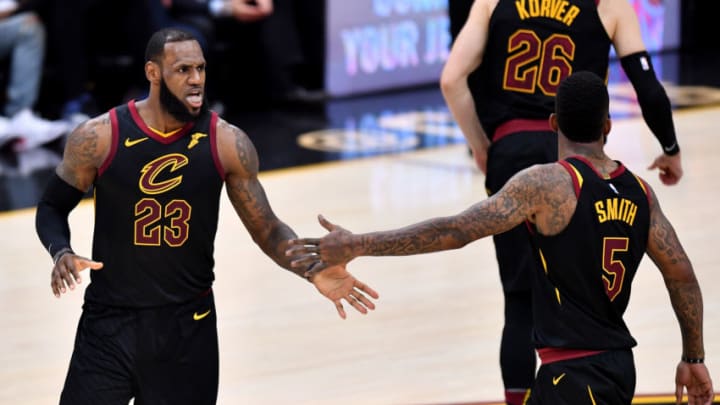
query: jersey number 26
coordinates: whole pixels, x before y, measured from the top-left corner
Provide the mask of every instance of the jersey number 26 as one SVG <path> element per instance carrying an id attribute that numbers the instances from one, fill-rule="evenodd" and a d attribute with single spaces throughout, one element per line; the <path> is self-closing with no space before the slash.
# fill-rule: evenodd
<path id="1" fill-rule="evenodd" d="M 572 62 L 574 58 L 575 44 L 569 36 L 562 34 L 553 34 L 543 41 L 533 31 L 521 29 L 512 34 L 508 41 L 508 51 L 510 55 L 507 59 L 504 72 L 503 88 L 507 90 L 525 93 L 535 93 L 538 87 L 547 96 L 555 96 L 560 82 L 572 73 Z"/>

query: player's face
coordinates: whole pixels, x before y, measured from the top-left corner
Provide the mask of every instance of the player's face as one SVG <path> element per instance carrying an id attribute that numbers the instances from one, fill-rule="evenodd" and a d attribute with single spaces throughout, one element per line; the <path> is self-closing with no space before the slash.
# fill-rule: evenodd
<path id="1" fill-rule="evenodd" d="M 201 49 L 197 41 L 167 42 L 164 54 L 162 76 L 160 86 L 160 101 L 164 108 L 179 121 L 185 122 L 193 120 L 208 109 L 204 93 L 205 79 L 205 60 Z"/>

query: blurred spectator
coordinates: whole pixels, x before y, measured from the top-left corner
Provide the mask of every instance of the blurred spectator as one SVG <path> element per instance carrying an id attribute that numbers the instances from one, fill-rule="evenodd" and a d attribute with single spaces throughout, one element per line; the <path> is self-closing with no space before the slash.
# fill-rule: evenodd
<path id="1" fill-rule="evenodd" d="M 175 25 L 181 28 L 194 27 L 192 31 L 205 40 L 205 53 L 209 63 L 209 69 L 231 69 L 231 71 L 214 74 L 215 81 L 208 81 L 208 94 L 212 97 L 219 92 L 217 83 L 223 83 L 223 89 L 228 85 L 222 79 L 230 72 L 233 78 L 244 77 L 245 81 L 237 84 L 245 87 L 239 91 L 245 94 L 252 93 L 252 106 L 263 101 L 284 102 L 288 101 L 311 102 L 323 100 L 322 84 L 324 21 L 324 0 L 217 0 L 153 0 L 164 5 Z"/>
<path id="2" fill-rule="evenodd" d="M 178 24 L 182 26 L 193 26 L 193 33 L 199 32 L 206 42 L 200 45 L 209 45 L 209 42 L 215 39 L 215 19 L 229 18 L 245 23 L 250 23 L 262 20 L 270 16 L 273 12 L 273 0 L 149 0 L 160 4 L 168 11 L 168 15 L 172 20 L 164 25 Z"/>
<path id="3" fill-rule="evenodd" d="M 10 147 L 15 151 L 27 150 L 53 141 L 61 137 L 72 129 L 70 123 L 63 121 L 51 121 L 40 118 L 33 111 L 38 98 L 39 90 L 43 74 L 43 66 L 45 50 L 45 28 L 36 14 L 21 7 L 17 1 L 0 0 L 0 59 L 4 61 L 9 60 L 4 110 L 5 117 L 0 121 L 0 148 L 6 149 Z"/>
<path id="4" fill-rule="evenodd" d="M 271 95 L 280 101 L 301 102 L 318 102 L 324 100 L 323 81 L 325 22 L 325 2 L 321 0 L 275 0 L 275 11 L 272 17 L 265 20 L 261 35 L 271 86 Z"/>
<path id="5" fill-rule="evenodd" d="M 50 34 L 49 52 L 54 66 L 61 81 L 62 95 L 61 115 L 67 119 L 79 114 L 87 115 L 96 113 L 98 109 L 105 109 L 104 104 L 118 104 L 121 100 L 105 100 L 100 104 L 96 98 L 101 91 L 95 91 L 94 85 L 116 86 L 113 90 L 120 88 L 125 92 L 144 87 L 146 83 L 142 67 L 144 60 L 144 45 L 152 33 L 152 29 L 147 4 L 148 0 L 43 0 L 47 3 L 47 15 Z M 123 77 L 116 72 L 119 66 L 129 77 Z M 95 79 L 103 75 L 104 81 Z"/>
<path id="6" fill-rule="evenodd" d="M 208 15 L 209 11 L 205 0 L 147 0 L 148 12 L 152 29 L 156 31 L 163 28 L 173 27 L 182 29 L 190 32 L 196 37 L 202 48 L 206 56 L 210 50 L 210 44 L 214 35 L 214 30 L 213 23 Z"/>

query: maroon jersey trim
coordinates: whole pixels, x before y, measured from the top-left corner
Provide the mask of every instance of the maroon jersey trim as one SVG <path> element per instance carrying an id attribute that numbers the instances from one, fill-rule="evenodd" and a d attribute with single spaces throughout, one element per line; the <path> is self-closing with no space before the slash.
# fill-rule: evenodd
<path id="1" fill-rule="evenodd" d="M 529 233 L 533 235 L 536 233 L 535 230 L 534 224 L 529 221 L 530 220 L 525 220 L 524 223 Z"/>
<path id="2" fill-rule="evenodd" d="M 531 131 L 552 131 L 552 130 L 547 119 L 542 120 L 526 119 L 512 119 L 498 126 L 493 135 L 492 140 L 493 142 L 497 142 L 504 137 L 513 133 Z"/>
<path id="3" fill-rule="evenodd" d="M 559 161 L 558 163 L 563 167 L 564 167 L 571 177 L 573 184 L 574 191 L 577 198 L 579 198 L 581 188 L 580 179 L 578 178 L 579 174 L 576 168 L 566 161 Z"/>
<path id="4" fill-rule="evenodd" d="M 212 157 L 216 168 L 221 178 L 225 181 L 225 170 L 223 166 L 219 157 L 218 145 L 217 134 L 217 128 L 218 116 L 216 112 L 212 112 L 209 129 L 210 134 L 211 148 Z"/>
<path id="5" fill-rule="evenodd" d="M 588 165 L 599 178 L 606 179 L 610 179 L 618 177 L 624 173 L 626 169 L 622 163 L 618 162 L 618 167 L 606 177 L 600 173 L 588 159 L 582 156 L 576 155 L 578 156 L 572 156 L 572 158 L 579 160 Z"/>
<path id="6" fill-rule="evenodd" d="M 118 146 L 119 132 L 119 127 L 116 108 L 114 108 L 109 111 L 109 113 L 111 124 L 111 139 L 110 150 L 107 156 L 98 170 L 98 177 L 102 176 L 102 175 L 109 166 L 116 154 Z"/>
<path id="7" fill-rule="evenodd" d="M 148 127 L 139 114 L 139 113 L 135 104 L 135 100 L 130 100 L 128 103 L 128 108 L 135 123 L 147 136 L 163 144 L 169 144 L 185 136 L 194 124 L 193 122 L 188 122 L 176 133 L 168 137 L 164 137 L 159 135 Z"/>
<path id="8" fill-rule="evenodd" d="M 639 183 L 645 194 L 648 201 L 649 205 L 652 205 L 652 197 L 650 191 L 650 187 L 648 183 L 643 179 L 636 175 L 634 175 L 634 176 Z"/>
<path id="9" fill-rule="evenodd" d="M 586 357 L 604 352 L 604 350 L 592 350 L 570 349 L 546 347 L 537 349 L 537 351 L 543 365 L 565 360 L 574 359 L 584 357 Z"/>

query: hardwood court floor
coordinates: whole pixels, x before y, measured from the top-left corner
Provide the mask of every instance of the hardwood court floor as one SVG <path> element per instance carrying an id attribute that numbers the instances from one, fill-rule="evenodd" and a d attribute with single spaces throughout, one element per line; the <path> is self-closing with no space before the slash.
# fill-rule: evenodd
<path id="1" fill-rule="evenodd" d="M 379 291 L 378 309 L 365 317 L 352 311 L 344 322 L 337 317 L 332 304 L 317 294 L 312 286 L 277 267 L 254 245 L 224 197 L 216 246 L 216 294 L 221 351 L 219 404 L 308 404 L 417 405 L 475 403 L 492 403 L 503 398 L 498 362 L 498 347 L 502 323 L 502 299 L 491 239 L 478 241 L 460 250 L 414 257 L 358 259 L 349 265 L 350 271 Z M 303 236 L 319 236 L 323 231 L 314 218 L 318 213 L 356 232 L 396 227 L 431 217 L 454 213 L 485 197 L 482 176 L 474 169 L 463 144 L 392 155 L 262 173 L 261 179 L 277 214 Z M 49 289 L 50 260 L 35 237 L 33 208 L 0 215 L 0 303 L 4 329 L 0 335 L 0 404 L 40 405 L 56 403 L 70 356 L 73 338 L 82 302 L 82 291 L 74 291 L 56 300 Z M 714 289 L 720 282 L 720 257 L 717 210 L 720 193 L 717 171 L 720 143 L 716 133 L 720 119 L 720 107 L 676 111 L 676 126 L 682 140 L 685 176 L 679 186 L 661 186 L 655 174 L 645 170 L 659 149 L 640 118 L 615 122 L 607 151 L 650 182 L 691 257 L 704 292 L 707 365 L 720 385 L 720 298 Z M 679 330 L 659 273 L 646 258 L 641 265 L 626 319 L 639 344 L 635 351 L 638 373 L 637 395 L 673 393 L 674 370 L 681 353 Z M 74 248 L 81 254 L 90 254 L 93 204 L 84 201 L 71 215 Z"/>

